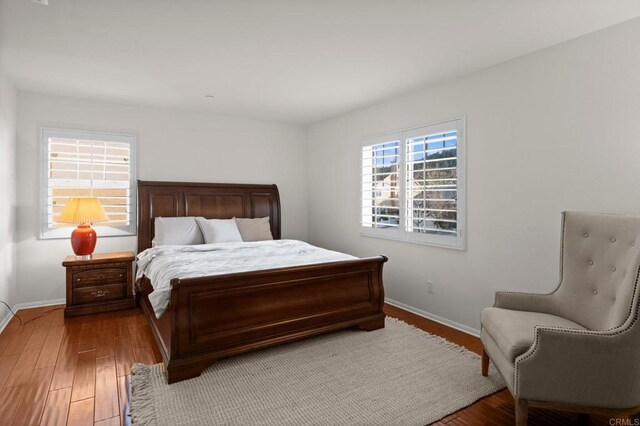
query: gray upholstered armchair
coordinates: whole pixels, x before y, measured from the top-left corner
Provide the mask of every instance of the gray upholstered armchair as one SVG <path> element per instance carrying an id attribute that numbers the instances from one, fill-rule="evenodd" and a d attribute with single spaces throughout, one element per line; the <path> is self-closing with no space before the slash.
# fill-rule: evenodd
<path id="1" fill-rule="evenodd" d="M 495 306 L 483 310 L 481 338 L 483 345 L 482 374 L 487 375 L 490 359 L 502 375 L 515 399 L 517 425 L 526 425 L 529 406 L 589 413 L 636 416 L 640 409 L 640 335 L 638 279 L 640 263 L 640 218 L 617 215 L 565 212 L 563 216 L 560 264 L 560 285 L 551 294 L 535 294 L 504 292 L 496 293 Z"/>

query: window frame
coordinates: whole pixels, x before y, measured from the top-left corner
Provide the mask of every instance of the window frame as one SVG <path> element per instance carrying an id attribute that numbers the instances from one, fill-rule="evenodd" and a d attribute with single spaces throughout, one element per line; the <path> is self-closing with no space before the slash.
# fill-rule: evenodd
<path id="1" fill-rule="evenodd" d="M 137 141 L 136 135 L 130 134 L 111 133 L 82 130 L 40 127 L 40 189 L 39 206 L 40 212 L 39 239 L 68 239 L 75 227 L 50 228 L 48 222 L 48 188 L 49 178 L 47 173 L 49 156 L 48 139 L 54 137 L 108 142 L 125 143 L 130 144 L 130 177 L 129 181 L 130 215 L 130 222 L 128 226 L 122 226 L 118 227 L 97 225 L 93 227 L 99 237 L 133 236 L 137 234 Z"/>
<path id="2" fill-rule="evenodd" d="M 465 177 L 466 165 L 466 116 L 441 121 L 426 125 L 417 126 L 401 130 L 364 138 L 359 145 L 359 158 L 360 166 L 359 171 L 358 204 L 358 220 L 360 231 L 360 235 L 364 236 L 458 250 L 466 250 L 466 181 Z M 407 188 L 406 173 L 407 162 L 406 153 L 407 140 L 422 136 L 446 130 L 454 130 L 458 132 L 456 148 L 456 179 L 457 198 L 456 209 L 457 231 L 455 237 L 449 237 L 445 235 L 438 235 L 410 232 L 406 230 L 407 205 L 406 186 Z M 364 161 L 362 151 L 363 147 L 400 140 L 399 185 L 400 225 L 397 229 L 389 228 L 375 228 L 363 226 L 362 199 Z"/>

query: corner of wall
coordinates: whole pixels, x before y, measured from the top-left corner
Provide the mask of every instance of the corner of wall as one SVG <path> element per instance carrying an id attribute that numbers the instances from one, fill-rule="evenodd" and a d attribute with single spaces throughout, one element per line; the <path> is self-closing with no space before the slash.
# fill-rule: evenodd
<path id="1" fill-rule="evenodd" d="M 10 307 L 16 304 L 17 285 L 16 239 L 17 181 L 16 177 L 17 119 L 17 90 L 0 68 L 0 198 L 4 201 L 0 205 L 0 300 L 4 300 Z M 0 324 L 4 325 L 9 320 L 10 314 L 5 306 L 0 304 Z"/>

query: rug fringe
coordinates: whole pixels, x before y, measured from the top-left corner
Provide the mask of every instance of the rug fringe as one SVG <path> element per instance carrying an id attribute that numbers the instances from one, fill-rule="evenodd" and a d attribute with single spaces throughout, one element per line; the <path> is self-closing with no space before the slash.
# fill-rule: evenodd
<path id="1" fill-rule="evenodd" d="M 132 366 L 131 372 L 132 376 L 136 376 L 136 380 L 131 380 L 131 398 L 129 410 L 133 425 L 152 425 L 156 424 L 155 408 L 154 403 L 153 387 L 151 385 L 151 372 L 152 366 L 137 363 Z"/>
<path id="2" fill-rule="evenodd" d="M 387 316 L 386 321 L 394 322 L 400 325 L 405 326 L 410 329 L 409 331 L 416 334 L 433 339 L 437 341 L 447 347 L 465 355 L 473 359 L 478 360 L 480 359 L 480 355 L 477 354 L 462 346 L 450 341 L 445 338 L 421 329 L 413 325 L 399 319 L 392 317 Z"/>

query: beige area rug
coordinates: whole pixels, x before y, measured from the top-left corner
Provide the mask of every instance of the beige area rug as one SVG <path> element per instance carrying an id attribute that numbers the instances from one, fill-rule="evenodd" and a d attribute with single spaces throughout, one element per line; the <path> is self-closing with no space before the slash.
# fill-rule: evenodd
<path id="1" fill-rule="evenodd" d="M 438 420 L 504 387 L 504 380 L 493 370 L 488 378 L 480 374 L 480 357 L 439 337 L 427 333 L 398 320 L 387 318 L 385 329 L 373 331 L 347 330 L 225 359 L 209 367 L 200 377 L 170 385 L 166 384 L 162 365 L 145 366 L 140 364 L 134 366 L 131 384 L 132 391 L 130 410 L 134 425 L 408 425 L 424 425 Z"/>

